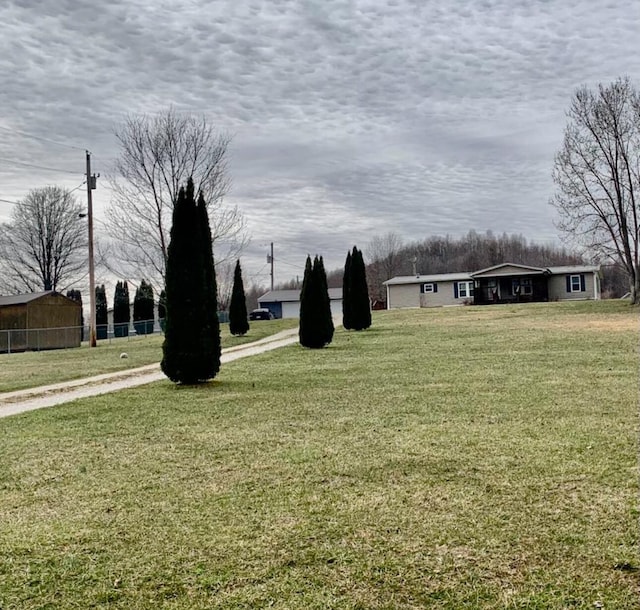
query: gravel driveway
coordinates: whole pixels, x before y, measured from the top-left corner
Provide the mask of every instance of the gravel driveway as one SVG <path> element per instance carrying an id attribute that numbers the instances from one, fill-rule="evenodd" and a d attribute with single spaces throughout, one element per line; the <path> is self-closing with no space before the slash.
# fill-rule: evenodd
<path id="1" fill-rule="evenodd" d="M 160 369 L 160 364 L 156 363 L 138 368 L 45 386 L 0 394 L 0 418 L 37 409 L 53 406 L 81 398 L 103 394 L 167 379 Z M 298 328 L 284 331 L 254 342 L 222 350 L 221 362 L 226 363 L 241 358 L 273 350 L 298 342 Z"/>

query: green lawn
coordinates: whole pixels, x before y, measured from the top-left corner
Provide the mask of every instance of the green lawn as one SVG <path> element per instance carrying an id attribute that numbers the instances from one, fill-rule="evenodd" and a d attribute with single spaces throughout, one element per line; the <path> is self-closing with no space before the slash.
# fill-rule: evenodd
<path id="1" fill-rule="evenodd" d="M 142 366 L 160 361 L 162 357 L 162 349 L 163 335 L 150 335 L 99 341 L 97 348 L 89 348 L 85 342 L 80 348 L 61 350 L 7 354 L 0 354 L 0 392 L 5 392 L 65 381 Z M 297 320 L 287 319 L 252 322 L 248 333 L 241 337 L 230 336 L 228 324 L 221 324 L 221 336 L 223 348 L 255 341 L 285 329 L 297 327 Z M 128 358 L 123 360 L 119 357 L 122 352 L 127 352 Z"/>
<path id="2" fill-rule="evenodd" d="M 224 365 L 217 380 L 201 387 L 178 387 L 166 382 L 0 420 L 0 608 L 21 610 L 74 608 L 145 609 L 277 608 L 282 609 L 510 608 L 515 609 L 640 608 L 638 537 L 638 310 L 619 302 L 475 307 L 379 312 L 371 329 L 361 333 L 338 331 L 329 349 L 313 351 L 294 346 Z"/>

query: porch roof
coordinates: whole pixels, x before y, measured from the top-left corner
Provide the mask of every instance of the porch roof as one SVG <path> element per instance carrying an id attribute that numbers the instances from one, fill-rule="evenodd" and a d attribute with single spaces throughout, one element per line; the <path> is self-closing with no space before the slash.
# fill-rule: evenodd
<path id="1" fill-rule="evenodd" d="M 551 274 L 548 269 L 512 263 L 503 263 L 471 273 L 472 278 L 487 278 L 505 276 L 512 276 L 516 275 L 520 276 L 527 275 L 540 275 Z"/>

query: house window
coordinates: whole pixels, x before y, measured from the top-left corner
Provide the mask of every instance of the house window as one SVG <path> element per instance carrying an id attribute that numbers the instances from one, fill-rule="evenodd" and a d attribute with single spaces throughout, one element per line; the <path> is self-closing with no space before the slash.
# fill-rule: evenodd
<path id="1" fill-rule="evenodd" d="M 474 282 L 470 281 L 464 281 L 462 282 L 457 282 L 457 294 L 456 298 L 468 298 L 473 297 L 474 293 Z"/>
<path id="2" fill-rule="evenodd" d="M 571 275 L 570 278 L 570 282 L 571 292 L 580 292 L 582 291 L 582 287 L 581 276 L 579 275 Z"/>
<path id="3" fill-rule="evenodd" d="M 528 278 L 521 279 L 512 279 L 512 295 L 516 296 L 519 295 L 532 295 L 532 280 Z"/>
<path id="4" fill-rule="evenodd" d="M 433 283 L 425 283 L 423 287 L 423 292 L 426 293 L 431 293 L 435 292 Z"/>

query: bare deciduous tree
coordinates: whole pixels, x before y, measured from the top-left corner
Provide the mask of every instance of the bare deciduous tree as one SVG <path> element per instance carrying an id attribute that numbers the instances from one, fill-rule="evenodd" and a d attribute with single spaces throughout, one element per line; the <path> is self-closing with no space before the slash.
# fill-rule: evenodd
<path id="1" fill-rule="evenodd" d="M 632 302 L 637 304 L 640 300 L 639 249 L 640 230 L 638 201 L 636 197 L 640 195 L 640 96 L 627 77 L 605 86 L 601 84 L 595 92 L 583 86 L 575 93 L 568 113 L 568 124 L 565 130 L 563 146 L 555 158 L 553 177 L 558 189 L 551 202 L 559 214 L 558 228 L 570 239 L 582 246 L 591 257 L 615 262 L 623 268 L 628 279 Z"/>
<path id="2" fill-rule="evenodd" d="M 402 257 L 403 249 L 403 240 L 399 235 L 393 232 L 389 232 L 385 234 L 373 236 L 365 248 L 366 257 L 370 261 L 367 270 L 367 279 L 371 300 L 386 301 L 386 290 L 382 283 L 400 273 L 406 262 Z"/>
<path id="3" fill-rule="evenodd" d="M 69 190 L 54 186 L 31 190 L 24 199 L 18 202 L 13 210 L 10 222 L 0 226 L 0 240 L 1 290 L 9 293 L 32 292 L 42 290 L 64 290 L 86 273 L 87 259 L 87 226 L 79 217 L 82 209 Z"/>
<path id="4" fill-rule="evenodd" d="M 216 275 L 218 306 L 219 310 L 224 311 L 228 311 L 231 299 L 233 284 L 234 263 L 230 261 L 225 261 L 216 265 Z"/>
<path id="5" fill-rule="evenodd" d="M 120 274 L 137 277 L 152 277 L 159 286 L 164 281 L 173 207 L 180 188 L 191 176 L 197 193 L 202 192 L 208 205 L 216 264 L 235 259 L 248 241 L 244 217 L 237 207 L 224 204 L 223 199 L 229 187 L 226 158 L 230 137 L 217 132 L 205 117 L 178 114 L 173 108 L 153 117 L 146 115 L 128 118 L 115 133 L 121 147 L 121 153 L 115 164 L 115 173 L 109 180 L 113 195 L 106 223 L 109 235 L 118 244 L 112 257 L 117 261 Z"/>

